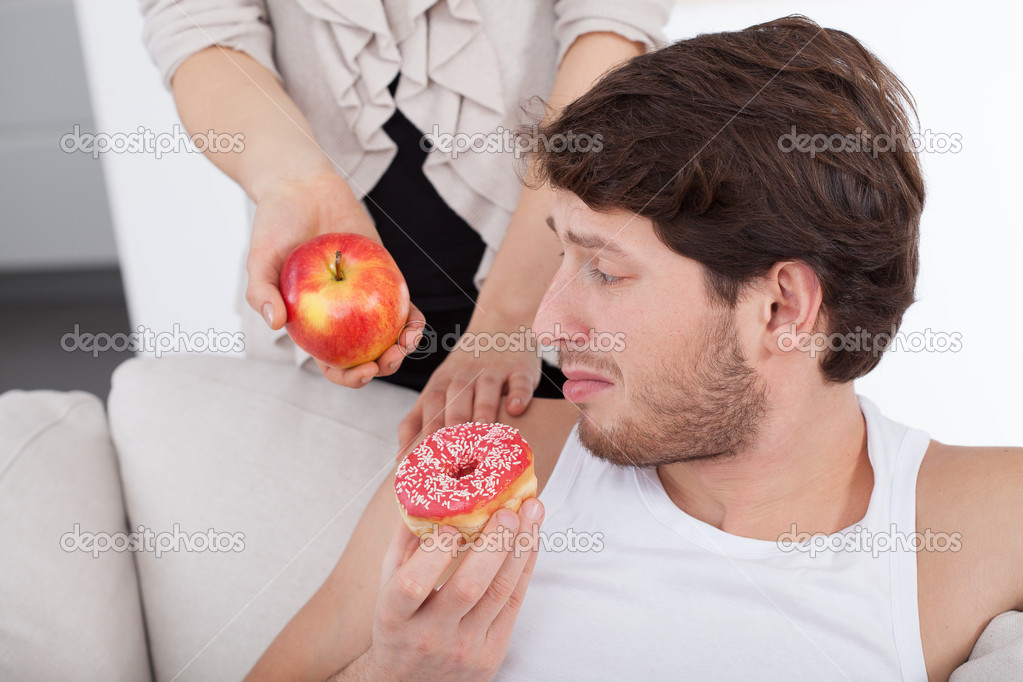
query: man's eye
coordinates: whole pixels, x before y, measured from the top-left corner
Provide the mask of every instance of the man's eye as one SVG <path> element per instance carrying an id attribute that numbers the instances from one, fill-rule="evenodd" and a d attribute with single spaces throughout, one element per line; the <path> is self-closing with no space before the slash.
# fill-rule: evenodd
<path id="1" fill-rule="evenodd" d="M 623 278 L 609 275 L 595 268 L 590 268 L 590 276 L 595 279 L 601 284 L 607 286 L 613 286 Z"/>

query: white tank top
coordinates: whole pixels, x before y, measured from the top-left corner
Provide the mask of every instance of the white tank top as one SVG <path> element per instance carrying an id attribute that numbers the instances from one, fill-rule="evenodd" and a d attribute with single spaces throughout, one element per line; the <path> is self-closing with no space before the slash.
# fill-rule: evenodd
<path id="1" fill-rule="evenodd" d="M 930 440 L 928 433 L 886 419 L 871 400 L 857 396 L 866 423 L 869 459 L 874 471 L 874 486 L 864 519 L 840 532 L 795 545 L 730 535 L 683 512 L 669 499 L 654 469 L 618 468 L 588 454 L 573 429 L 541 498 L 548 513 L 542 529 L 544 541 L 498 680 L 634 679 L 757 680 L 927 680 L 918 617 L 916 554 L 902 542 L 892 551 L 876 533 L 895 539 L 898 531 L 911 543 L 915 532 L 915 488 L 918 469 Z M 864 528 L 876 536 L 866 545 Z"/>

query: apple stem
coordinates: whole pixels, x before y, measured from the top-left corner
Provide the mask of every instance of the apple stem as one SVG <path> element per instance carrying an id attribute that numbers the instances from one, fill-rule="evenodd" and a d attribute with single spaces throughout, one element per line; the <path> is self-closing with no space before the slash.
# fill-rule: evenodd
<path id="1" fill-rule="evenodd" d="M 343 273 L 341 269 L 341 260 L 342 252 L 338 250 L 335 255 L 335 275 L 336 281 L 343 281 L 344 279 Z"/>

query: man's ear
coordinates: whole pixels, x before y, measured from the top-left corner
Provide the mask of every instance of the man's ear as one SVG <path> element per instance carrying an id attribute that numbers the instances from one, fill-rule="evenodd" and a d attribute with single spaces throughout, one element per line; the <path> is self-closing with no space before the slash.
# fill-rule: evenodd
<path id="1" fill-rule="evenodd" d="M 814 270 L 802 261 L 782 261 L 775 264 L 764 277 L 765 306 L 769 306 L 766 341 L 772 354 L 784 354 L 799 345 L 798 340 L 806 338 L 815 331 L 821 315 L 822 293 L 819 280 Z"/>

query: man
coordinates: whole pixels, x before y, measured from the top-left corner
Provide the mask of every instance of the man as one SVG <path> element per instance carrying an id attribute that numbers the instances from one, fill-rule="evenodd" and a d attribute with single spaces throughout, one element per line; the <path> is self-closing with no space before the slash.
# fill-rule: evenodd
<path id="1" fill-rule="evenodd" d="M 612 72 L 541 130 L 541 139 L 587 139 L 586 149 L 536 145 L 533 166 L 559 193 L 548 222 L 564 249 L 564 259 L 543 300 L 534 331 L 558 346 L 570 404 L 546 400 L 508 423 L 518 426 L 535 450 L 540 498 L 494 515 L 485 531 L 515 542 L 467 554 L 447 581 L 433 589 L 451 563 L 447 528 L 423 545 L 400 524 L 390 479 L 380 487 L 332 575 L 275 641 L 251 674 L 251 679 L 614 678 L 683 677 L 697 679 L 945 679 L 968 657 L 981 631 L 997 613 L 1023 608 L 1023 547 L 1017 523 L 1023 513 L 1023 451 L 1019 448 L 954 448 L 884 417 L 873 403 L 856 395 L 852 381 L 873 369 L 914 296 L 923 183 L 915 152 L 909 144 L 909 95 L 897 77 L 852 37 L 792 16 L 742 31 L 701 36 L 634 59 Z M 811 154 L 799 140 L 838 133 L 838 144 Z"/>

